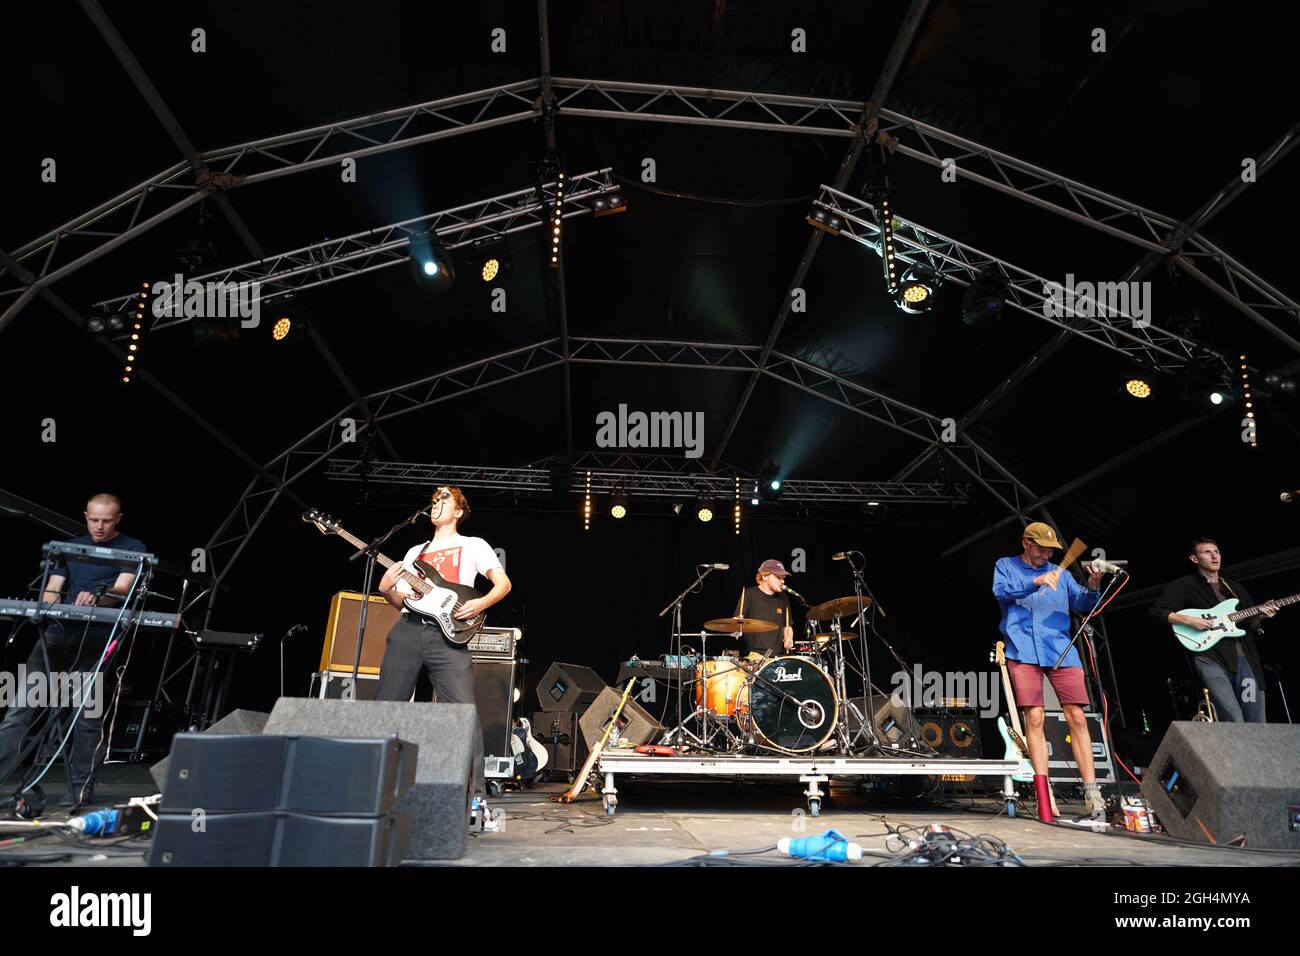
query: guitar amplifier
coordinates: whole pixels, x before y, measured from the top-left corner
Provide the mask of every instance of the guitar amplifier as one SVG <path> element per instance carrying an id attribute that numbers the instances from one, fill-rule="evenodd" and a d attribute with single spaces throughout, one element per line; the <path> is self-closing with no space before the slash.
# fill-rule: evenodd
<path id="1" fill-rule="evenodd" d="M 351 673 L 356 649 L 356 641 L 363 596 L 357 592 L 344 591 L 335 594 L 331 600 L 319 670 Z M 381 596 L 371 594 L 359 670 L 360 674 L 377 675 L 385 651 L 387 634 L 402 613 Z"/>

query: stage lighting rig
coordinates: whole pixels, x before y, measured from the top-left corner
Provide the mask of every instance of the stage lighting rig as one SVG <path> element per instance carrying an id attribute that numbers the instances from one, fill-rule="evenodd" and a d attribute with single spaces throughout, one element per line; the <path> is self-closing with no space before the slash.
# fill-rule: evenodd
<path id="1" fill-rule="evenodd" d="M 1153 394 L 1153 389 L 1149 381 L 1144 377 L 1130 375 L 1124 378 L 1121 385 L 1124 394 L 1134 399 L 1143 400 L 1151 398 Z"/>
<path id="2" fill-rule="evenodd" d="M 472 256 L 476 272 L 485 284 L 498 284 L 504 281 L 508 273 L 513 270 L 513 261 L 505 235 L 477 241 L 473 246 Z"/>
<path id="3" fill-rule="evenodd" d="M 909 268 L 900 281 L 894 294 L 897 306 L 906 314 L 921 314 L 927 312 L 932 308 L 936 287 L 936 282 L 922 270 L 915 268 Z"/>
<path id="4" fill-rule="evenodd" d="M 696 516 L 699 521 L 703 523 L 708 523 L 713 519 L 715 512 L 714 503 L 707 496 L 703 496 L 697 501 L 696 508 Z"/>
<path id="5" fill-rule="evenodd" d="M 621 193 L 615 189 L 615 191 L 597 196 L 591 202 L 593 217 L 601 217 L 626 212 L 627 208 L 626 202 Z"/>
<path id="6" fill-rule="evenodd" d="M 763 501 L 774 502 L 780 498 L 782 491 L 782 480 L 779 476 L 779 466 L 769 459 L 759 471 L 758 476 L 758 491 Z"/>
<path id="7" fill-rule="evenodd" d="M 418 236 L 408 241 L 409 260 L 414 278 L 420 287 L 440 292 L 449 289 L 455 280 L 455 268 L 453 259 L 448 250 L 442 247 L 436 236 Z"/>
<path id="8" fill-rule="evenodd" d="M 975 328 L 990 328 L 999 322 L 1005 305 L 1006 293 L 1006 285 L 991 267 L 984 270 L 966 290 L 963 299 L 963 323 Z"/>

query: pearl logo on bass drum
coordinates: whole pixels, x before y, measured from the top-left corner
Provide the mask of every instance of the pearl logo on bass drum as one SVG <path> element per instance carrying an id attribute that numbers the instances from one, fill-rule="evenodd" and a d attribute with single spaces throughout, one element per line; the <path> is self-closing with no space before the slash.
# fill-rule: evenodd
<path id="1" fill-rule="evenodd" d="M 775 668 L 771 676 L 765 675 L 767 679 L 775 683 L 794 682 L 801 682 L 803 679 L 803 674 L 801 670 L 797 670 L 792 673 L 787 672 L 784 666 L 782 665 Z"/>

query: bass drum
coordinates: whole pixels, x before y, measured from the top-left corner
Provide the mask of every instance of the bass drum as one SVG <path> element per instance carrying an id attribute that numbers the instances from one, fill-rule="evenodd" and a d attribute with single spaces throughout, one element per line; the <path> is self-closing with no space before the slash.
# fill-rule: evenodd
<path id="1" fill-rule="evenodd" d="M 757 741 L 773 749 L 788 753 L 807 753 L 817 750 L 832 737 L 838 720 L 839 701 L 832 680 L 821 667 L 807 658 L 786 656 L 773 659 L 756 672 L 737 709 L 737 718 L 743 731 L 752 732 Z"/>

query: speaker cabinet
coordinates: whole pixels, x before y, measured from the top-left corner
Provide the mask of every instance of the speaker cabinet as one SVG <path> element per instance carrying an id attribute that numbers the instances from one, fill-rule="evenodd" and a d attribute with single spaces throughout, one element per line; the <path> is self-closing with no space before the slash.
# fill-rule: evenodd
<path id="1" fill-rule="evenodd" d="M 622 695 L 617 689 L 606 687 L 580 717 L 580 727 L 588 752 L 596 745 L 611 721 Z M 621 738 L 632 741 L 638 745 L 650 743 L 662 734 L 664 727 L 630 696 L 619 715 L 619 733 Z"/>
<path id="2" fill-rule="evenodd" d="M 359 593 L 344 591 L 332 596 L 321 657 L 320 671 L 352 671 L 363 596 Z M 358 674 L 377 675 L 385 652 L 388 632 L 402 613 L 383 597 L 371 594 Z"/>
<path id="3" fill-rule="evenodd" d="M 484 756 L 509 756 L 512 752 L 509 741 L 511 736 L 514 710 L 514 695 L 517 684 L 519 664 L 514 660 L 481 659 L 476 658 L 473 663 L 474 690 L 479 719 L 484 737 Z"/>
<path id="4" fill-rule="evenodd" d="M 206 735 L 238 735 L 261 734 L 270 714 L 246 710 L 234 710 L 202 731 Z M 165 757 L 150 767 L 150 774 L 160 792 L 166 798 L 165 787 L 169 762 L 169 758 Z M 168 749 L 170 753 L 172 742 L 168 740 Z"/>
<path id="5" fill-rule="evenodd" d="M 546 671 L 537 687 L 537 692 L 540 709 L 544 711 L 572 711 L 583 712 L 608 686 L 591 668 L 568 663 L 555 663 Z"/>
<path id="6" fill-rule="evenodd" d="M 280 698 L 266 724 L 265 733 L 292 735 L 314 734 L 342 737 L 384 737 L 395 735 L 418 746 L 415 783 L 394 809 L 411 815 L 412 831 L 409 856 L 414 859 L 456 859 L 463 855 L 467 836 L 472 735 L 481 733 L 476 709 L 473 705 L 418 702 L 320 700 L 309 698 Z"/>
<path id="7" fill-rule="evenodd" d="M 1300 726 L 1281 724 L 1186 722 L 1172 722 L 1141 782 L 1141 793 L 1149 802 L 1160 824 L 1174 837 L 1205 843 L 1228 844 L 1244 834 L 1246 847 L 1300 850 Z"/>

